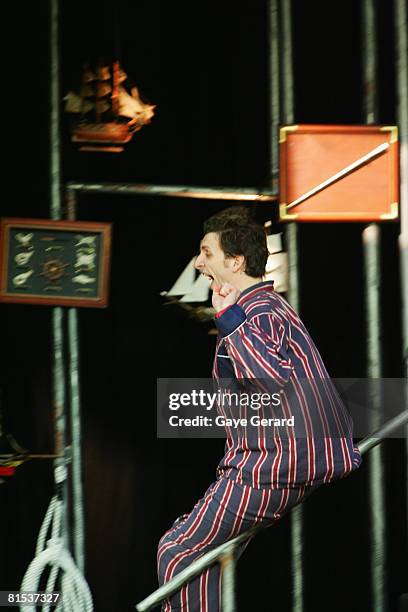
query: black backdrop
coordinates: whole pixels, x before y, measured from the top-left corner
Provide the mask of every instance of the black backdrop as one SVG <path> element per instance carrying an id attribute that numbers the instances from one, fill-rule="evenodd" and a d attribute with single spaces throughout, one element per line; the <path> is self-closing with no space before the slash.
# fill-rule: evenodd
<path id="1" fill-rule="evenodd" d="M 155 380 L 157 376 L 206 376 L 210 373 L 214 339 L 206 327 L 186 318 L 180 309 L 164 306 L 159 292 L 169 288 L 198 245 L 203 218 L 226 205 L 209 201 L 93 195 L 79 196 L 78 219 L 112 221 L 114 226 L 110 307 L 103 311 L 84 310 L 79 312 L 84 453 L 87 574 L 98 612 L 127 610 L 156 587 L 155 558 L 157 540 L 177 515 L 189 510 L 211 481 L 224 444 L 219 440 L 157 440 L 155 428 Z M 266 0 L 225 0 L 197 5 L 189 2 L 117 2 L 114 8 L 106 2 L 62 2 L 61 60 L 62 72 L 61 97 L 77 83 L 82 60 L 94 54 L 112 58 L 117 48 L 125 69 L 148 99 L 159 106 L 152 124 L 139 132 L 121 155 L 80 153 L 70 144 L 65 116 L 62 122 L 63 180 L 114 181 L 263 187 L 269 182 L 267 29 Z M 309 224 L 300 228 L 301 313 L 333 376 L 364 376 L 366 365 L 361 224 Z M 3 68 L 10 92 L 18 92 L 6 129 L 7 155 L 3 162 L 10 194 L 1 201 L 1 216 L 47 217 L 49 204 L 48 138 L 49 110 L 48 6 L 31 3 L 20 15 L 18 7 L 5 7 L 5 23 L 16 24 L 12 58 Z M 297 122 L 363 123 L 361 65 L 361 2 L 293 2 L 295 117 Z M 367 462 L 351 478 L 321 490 L 304 505 L 306 609 L 312 611 L 353 609 L 370 612 Z M 32 452 L 52 451 L 50 307 L 2 305 L 2 361 L 0 374 L 5 425 Z M 37 461 L 19 468 L 15 477 L 0 487 L 0 589 L 17 589 L 29 561 L 33 558 L 36 537 L 52 491 L 51 465 Z M 252 543 L 238 565 L 239 611 L 290 610 L 290 522 L 287 517 Z M 398 595 L 408 589 L 403 566 L 407 556 L 405 514 L 406 476 L 403 441 L 391 440 L 383 444 L 386 462 L 387 554 L 390 611 L 396 611 Z M 400 291 L 397 243 L 398 223 L 382 228 L 382 318 L 384 376 L 401 377 Z M 391 2 L 379 0 L 379 123 L 395 123 L 395 90 Z M 257 204 L 258 218 L 276 217 L 276 210 Z"/>

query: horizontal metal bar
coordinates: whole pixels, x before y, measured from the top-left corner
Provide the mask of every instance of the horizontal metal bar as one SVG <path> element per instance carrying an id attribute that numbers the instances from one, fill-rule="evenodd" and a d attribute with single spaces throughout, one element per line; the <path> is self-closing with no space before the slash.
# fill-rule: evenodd
<path id="1" fill-rule="evenodd" d="M 262 526 L 256 525 L 247 531 L 213 549 L 195 561 L 171 580 L 162 586 L 141 602 L 135 606 L 138 612 L 146 612 L 158 605 L 177 591 L 186 583 L 228 553 L 232 553 L 237 545 L 245 541 L 256 533 Z M 395 417 L 374 433 L 364 439 L 357 445 L 362 455 L 378 444 L 387 437 L 387 435 L 398 429 L 403 425 L 408 423 L 408 409 Z"/>
<path id="2" fill-rule="evenodd" d="M 91 193 L 162 196 L 178 198 L 188 198 L 222 200 L 268 202 L 278 200 L 278 196 L 269 190 L 257 191 L 251 188 L 206 187 L 183 185 L 163 185 L 143 184 L 121 183 L 84 183 L 70 182 L 65 186 L 69 190 Z"/>
<path id="3" fill-rule="evenodd" d="M 0 460 L 6 459 L 10 459 L 14 458 L 16 460 L 26 460 L 35 458 L 36 459 L 41 459 L 60 458 L 64 458 L 64 455 L 50 454 L 26 454 L 9 453 L 5 454 L 0 454 Z"/>

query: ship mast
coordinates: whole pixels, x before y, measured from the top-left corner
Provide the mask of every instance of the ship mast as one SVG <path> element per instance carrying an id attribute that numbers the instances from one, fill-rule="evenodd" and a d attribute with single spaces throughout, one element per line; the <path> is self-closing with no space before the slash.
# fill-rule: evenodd
<path id="1" fill-rule="evenodd" d="M 113 61 L 113 83 L 111 99 L 112 99 L 112 112 L 115 118 L 119 115 L 120 106 L 119 105 L 119 84 L 120 68 L 119 61 Z"/>
<path id="2" fill-rule="evenodd" d="M 110 83 L 111 76 L 108 65 L 104 66 L 101 64 L 97 69 L 96 92 L 96 123 L 100 123 L 102 119 L 102 114 L 110 109 L 110 104 L 106 98 L 111 95 L 112 89 Z"/>

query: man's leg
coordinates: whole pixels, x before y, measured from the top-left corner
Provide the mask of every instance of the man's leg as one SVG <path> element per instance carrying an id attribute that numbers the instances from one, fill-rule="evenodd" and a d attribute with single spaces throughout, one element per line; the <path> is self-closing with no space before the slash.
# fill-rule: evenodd
<path id="1" fill-rule="evenodd" d="M 191 512 L 177 519 L 170 530 L 164 534 L 159 543 L 158 554 L 158 564 L 159 584 L 161 585 L 170 580 L 181 571 L 190 565 L 192 561 L 228 539 L 231 530 L 223 518 L 219 502 L 219 498 L 227 500 L 231 496 L 232 483 L 228 487 L 228 481 L 220 479 L 209 487 L 203 498 L 198 501 Z M 217 563 L 200 576 L 193 580 L 170 599 L 162 609 L 168 612 L 177 610 L 205 612 L 219 609 L 220 567 Z"/>
<path id="2" fill-rule="evenodd" d="M 292 507 L 302 501 L 305 493 L 304 488 L 293 490 L 257 490 L 244 485 L 238 485 L 231 480 L 220 478 L 217 482 L 210 486 L 203 498 L 199 500 L 191 512 L 177 520 L 172 527 L 160 540 L 158 552 L 158 569 L 160 585 L 166 583 L 200 556 L 224 542 L 247 530 L 255 524 L 259 523 L 266 527 L 270 526 Z M 172 612 L 180 610 L 184 612 L 218 612 L 220 608 L 221 576 L 219 562 L 186 585 L 168 601 L 162 609 L 166 612 Z M 236 558 L 241 555 L 248 543 L 247 541 L 236 550 Z"/>

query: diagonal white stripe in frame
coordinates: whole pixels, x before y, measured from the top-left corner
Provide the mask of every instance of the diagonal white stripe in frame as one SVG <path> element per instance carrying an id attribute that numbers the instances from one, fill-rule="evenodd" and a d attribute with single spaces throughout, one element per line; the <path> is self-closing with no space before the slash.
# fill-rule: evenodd
<path id="1" fill-rule="evenodd" d="M 293 208 L 312 196 L 321 191 L 341 178 L 354 171 L 364 165 L 369 161 L 374 158 L 385 153 L 385 151 L 389 148 L 390 144 L 388 143 L 383 143 L 375 148 L 371 151 L 351 164 L 347 166 L 329 178 L 301 196 L 286 206 L 286 210 Z"/>

